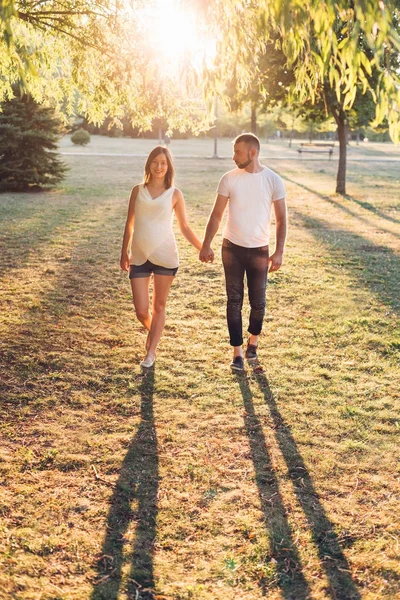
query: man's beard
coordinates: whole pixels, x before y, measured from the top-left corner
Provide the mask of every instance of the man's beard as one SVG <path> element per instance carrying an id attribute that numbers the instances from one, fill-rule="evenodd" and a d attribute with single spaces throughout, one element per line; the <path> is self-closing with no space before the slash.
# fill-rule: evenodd
<path id="1" fill-rule="evenodd" d="M 251 163 L 253 159 L 249 158 L 247 162 L 245 163 L 239 163 L 235 161 L 237 166 L 240 169 L 244 169 L 248 167 Z"/>

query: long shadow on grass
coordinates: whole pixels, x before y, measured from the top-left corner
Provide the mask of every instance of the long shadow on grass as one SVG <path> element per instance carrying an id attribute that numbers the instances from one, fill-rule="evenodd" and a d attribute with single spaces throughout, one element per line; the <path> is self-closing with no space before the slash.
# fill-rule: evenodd
<path id="1" fill-rule="evenodd" d="M 62 402 L 71 402 L 71 392 L 84 389 L 91 394 L 100 389 L 105 393 L 108 386 L 112 386 L 112 376 L 117 375 L 118 369 L 110 370 L 110 348 L 108 344 L 94 345 L 93 341 L 99 342 L 105 336 L 112 316 L 99 309 L 112 296 L 117 305 L 120 299 L 119 282 L 112 265 L 112 241 L 115 237 L 113 224 L 118 216 L 119 207 L 117 203 L 98 222 L 95 232 L 73 240 L 69 249 L 69 262 L 60 261 L 56 274 L 42 275 L 46 282 L 45 291 L 37 294 L 38 306 L 26 310 L 21 320 L 17 311 L 18 324 L 12 324 L 13 307 L 10 308 L 10 325 L 4 332 L 0 344 L 0 395 L 3 401 L 0 405 L 0 416 L 3 408 L 7 417 L 11 416 L 11 410 L 35 401 L 35 410 L 40 411 L 42 406 L 41 398 L 52 395 L 62 398 Z M 105 366 L 110 379 L 99 379 L 92 375 Z M 77 314 L 83 316 L 78 330 L 74 320 Z M 101 332 L 99 341 L 93 334 L 98 326 Z M 101 269 L 94 266 L 93 257 L 101 264 Z M 65 381 L 70 382 L 63 388 Z"/>
<path id="2" fill-rule="evenodd" d="M 110 508 L 107 520 L 106 534 L 102 549 L 102 554 L 97 564 L 98 580 L 91 595 L 92 600 L 117 600 L 123 586 L 129 597 L 139 600 L 150 600 L 154 598 L 154 582 L 153 563 L 154 545 L 156 534 L 156 521 L 158 509 L 157 500 L 159 481 L 158 450 L 153 410 L 154 370 L 152 369 L 145 374 L 140 385 L 141 407 L 141 422 L 121 466 L 120 474 L 110 501 Z M 133 547 L 127 548 L 128 544 L 129 530 L 133 525 L 135 529 Z M 128 572 L 123 568 L 126 563 L 131 564 Z"/>
<path id="3" fill-rule="evenodd" d="M 65 196 L 55 197 L 45 193 L 34 197 L 30 194 L 14 194 L 9 196 L 15 200 L 9 207 L 1 205 L 0 216 L 3 216 L 3 224 L 0 230 L 0 251 L 2 258 L 0 265 L 0 277 L 14 269 L 20 269 L 28 264 L 32 256 L 51 255 L 55 250 L 54 239 L 55 235 L 60 237 L 61 244 L 64 232 L 70 232 L 92 215 L 92 209 L 88 201 L 78 201 L 73 196 L 66 206 Z M 0 204 L 2 199 L 0 194 Z"/>
<path id="4" fill-rule="evenodd" d="M 288 468 L 288 472 L 295 493 L 305 515 L 322 565 L 328 579 L 330 588 L 326 593 L 334 600 L 358 600 L 361 596 L 350 574 L 350 568 L 339 542 L 332 523 L 329 519 L 320 501 L 308 471 L 289 427 L 280 413 L 262 368 L 258 367 L 254 371 L 254 376 L 268 406 L 273 420 L 275 435 L 281 452 Z"/>
<path id="5" fill-rule="evenodd" d="M 303 226 L 311 231 L 314 237 L 329 247 L 332 253 L 338 260 L 338 265 L 343 267 L 359 280 L 362 286 L 366 286 L 386 304 L 390 306 L 396 313 L 400 313 L 400 294 L 398 274 L 400 267 L 400 256 L 394 253 L 392 249 L 386 246 L 376 245 L 367 238 L 346 229 L 332 228 L 328 222 L 302 213 L 301 211 L 292 209 L 292 215 L 296 215 L 303 224 Z M 285 178 L 289 181 L 324 200 L 357 219 L 368 222 L 362 217 L 328 196 L 321 194 L 310 188 L 293 180 Z M 399 237 L 397 233 L 387 232 L 392 235 Z M 378 216 L 386 217 L 383 213 Z M 395 219 L 389 219 L 395 223 Z M 386 230 L 380 227 L 382 231 Z"/>
<path id="6" fill-rule="evenodd" d="M 322 194 L 311 188 L 295 180 L 283 175 L 284 179 L 292 183 L 310 193 L 314 194 L 345 213 L 371 226 L 370 220 L 344 205 L 338 200 L 327 195 Z M 351 196 L 345 196 L 345 198 L 357 204 L 363 208 L 373 213 L 377 216 L 381 218 L 397 224 L 399 221 L 380 210 L 369 203 L 358 200 Z M 400 235 L 392 231 L 386 229 L 379 225 L 380 230 L 395 237 L 400 237 Z"/>
<path id="7" fill-rule="evenodd" d="M 237 375 L 237 380 L 242 394 L 245 411 L 244 420 L 256 476 L 256 481 L 262 510 L 268 531 L 271 553 L 269 562 L 274 563 L 278 582 L 284 597 L 289 600 L 302 600 L 308 598 L 310 590 L 303 574 L 300 558 L 293 539 L 293 533 L 287 519 L 287 515 L 279 489 L 279 484 L 273 468 L 262 429 L 261 423 L 254 409 L 251 390 L 247 380 L 241 375 Z M 268 594 L 268 582 L 261 579 L 260 584 L 264 596 Z"/>
<path id="8" fill-rule="evenodd" d="M 376 245 L 366 238 L 356 233 L 343 229 L 331 229 L 326 221 L 304 214 L 297 210 L 292 212 L 302 221 L 304 227 L 310 230 L 313 236 L 324 244 L 328 246 L 333 257 L 337 259 L 338 266 L 343 267 L 356 278 L 363 287 L 367 287 L 386 304 L 392 308 L 396 313 L 400 313 L 400 294 L 398 274 L 400 269 L 400 255 L 394 253 L 389 247 Z"/>
<path id="9" fill-rule="evenodd" d="M 350 200 L 365 209 L 380 217 L 396 224 L 400 223 L 400 220 L 390 216 L 385 213 L 376 207 L 372 204 L 368 202 L 360 200 L 351 196 L 345 196 Z"/>

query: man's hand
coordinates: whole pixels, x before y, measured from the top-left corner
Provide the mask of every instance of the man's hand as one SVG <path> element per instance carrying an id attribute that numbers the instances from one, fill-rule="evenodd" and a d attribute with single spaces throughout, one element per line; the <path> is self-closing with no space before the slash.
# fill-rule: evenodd
<path id="1" fill-rule="evenodd" d="M 199 254 L 199 258 L 201 262 L 213 262 L 214 260 L 214 253 L 210 246 L 205 246 L 203 245 L 201 249 Z"/>
<path id="2" fill-rule="evenodd" d="M 284 253 L 275 251 L 269 258 L 268 264 L 269 266 L 268 270 L 269 272 L 273 272 L 279 270 L 282 264 L 283 258 L 283 254 Z"/>
<path id="3" fill-rule="evenodd" d="M 121 269 L 125 271 L 129 271 L 130 263 L 129 257 L 128 253 L 125 253 L 121 255 L 120 264 Z"/>

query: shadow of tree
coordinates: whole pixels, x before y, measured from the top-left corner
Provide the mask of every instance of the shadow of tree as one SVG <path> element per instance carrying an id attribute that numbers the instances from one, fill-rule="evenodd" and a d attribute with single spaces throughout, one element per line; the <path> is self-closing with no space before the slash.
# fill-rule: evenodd
<path id="1" fill-rule="evenodd" d="M 92 600 L 117 600 L 123 586 L 129 596 L 138 600 L 150 600 L 155 597 L 153 564 L 154 544 L 156 536 L 156 522 L 158 510 L 157 498 L 159 482 L 158 450 L 153 408 L 154 378 L 154 368 L 144 374 L 140 387 L 141 409 L 141 421 L 135 436 L 122 463 L 119 477 L 110 501 L 110 508 L 107 520 L 106 533 L 100 557 L 97 564 L 98 579 L 91 595 Z M 126 551 L 130 526 L 135 525 L 134 539 L 131 552 Z M 130 562 L 129 573 L 125 576 L 124 565 Z"/>
<path id="2" fill-rule="evenodd" d="M 365 201 L 359 200 L 352 196 L 348 195 L 345 197 L 363 208 L 369 211 L 382 218 L 394 223 L 400 223 L 400 220 L 390 216 L 370 203 Z"/>
<path id="3" fill-rule="evenodd" d="M 285 422 L 280 413 L 266 377 L 261 367 L 254 369 L 254 376 L 268 406 L 273 421 L 275 434 L 279 447 L 288 469 L 288 474 L 299 502 L 309 525 L 313 540 L 323 568 L 328 578 L 330 589 L 326 591 L 330 598 L 337 600 L 358 600 L 361 596 L 352 578 L 349 564 L 339 543 L 333 524 L 329 519 L 314 487 L 310 474 L 298 449 L 290 428 Z"/>
<path id="4" fill-rule="evenodd" d="M 54 239 L 58 233 L 61 238 L 66 231 L 71 231 L 91 217 L 93 210 L 88 201 L 82 200 L 71 202 L 61 196 L 45 195 L 41 194 L 31 200 L 28 207 L 26 203 L 26 195 L 22 194 L 9 195 L 11 200 L 7 203 L 3 201 L 0 207 L 0 220 L 2 224 L 0 231 L 0 249 L 2 260 L 0 266 L 0 277 L 7 276 L 12 269 L 20 269 L 28 264 L 32 256 L 38 256 L 38 261 L 41 254 L 46 251 L 50 256 L 54 251 Z"/>
<path id="5" fill-rule="evenodd" d="M 9 417 L 14 409 L 35 402 L 35 410 L 42 410 L 41 400 L 45 395 L 62 397 L 63 402 L 69 402 L 72 391 L 86 389 L 92 394 L 91 371 L 95 363 L 97 371 L 107 363 L 107 370 L 110 377 L 118 371 L 115 365 L 111 373 L 108 353 L 101 355 L 87 342 L 96 326 L 95 319 L 98 306 L 114 297 L 117 303 L 120 299 L 120 275 L 115 276 L 116 268 L 110 260 L 106 261 L 100 270 L 95 268 L 92 257 L 111 250 L 104 248 L 104 237 L 114 239 L 113 227 L 120 208 L 117 204 L 97 220 L 99 225 L 90 236 L 76 235 L 71 241 L 68 250 L 68 261 L 58 260 L 57 272 L 48 275 L 42 274 L 43 288 L 37 292 L 37 305 L 30 308 L 23 305 L 16 310 L 17 322 L 12 321 L 14 307 L 9 311 L 10 325 L 3 328 L 0 344 L 0 393 L 4 401 L 0 408 L 0 414 Z M 107 315 L 101 319 L 109 326 L 113 319 L 119 319 L 118 315 Z M 80 330 L 76 331 L 75 318 L 79 314 Z M 88 361 L 84 361 L 90 356 L 94 362 L 91 367 Z M 103 379 L 101 383 L 104 390 L 108 381 Z M 52 380 L 52 371 L 57 375 L 57 380 Z M 27 364 L 20 359 L 30 357 Z M 68 383 L 62 392 L 62 382 Z M 19 317 L 18 310 L 22 311 L 23 319 Z M 56 384 L 60 383 L 59 394 Z M 25 292 L 21 286 L 19 293 Z M 111 232 L 108 237 L 104 231 Z"/>
<path id="6" fill-rule="evenodd" d="M 310 193 L 314 194 L 345 213 L 367 224 L 371 225 L 371 222 L 366 218 L 348 207 L 343 205 L 340 201 L 328 195 L 319 193 L 315 190 L 295 180 L 288 177 L 283 174 L 282 176 L 285 180 L 290 182 Z M 358 200 L 351 196 L 346 195 L 345 198 L 372 212 L 379 217 L 394 223 L 399 223 L 399 221 L 380 210 L 369 203 Z M 400 235 L 394 232 L 379 226 L 380 230 L 395 237 L 400 237 Z"/>
<path id="7" fill-rule="evenodd" d="M 244 420 L 254 466 L 259 497 L 269 537 L 271 555 L 268 560 L 275 561 L 276 567 L 277 582 L 282 591 L 284 598 L 291 600 L 301 600 L 309 597 L 309 588 L 302 571 L 302 567 L 297 549 L 293 540 L 293 534 L 287 519 L 287 515 L 279 489 L 279 484 L 273 468 L 262 429 L 261 423 L 254 409 L 251 390 L 246 378 L 238 374 L 236 378 L 241 391 L 245 410 Z M 266 582 L 261 579 L 260 584 L 263 595 L 267 595 Z"/>
<path id="8" fill-rule="evenodd" d="M 292 214 L 296 215 L 306 228 L 310 230 L 314 237 L 329 247 L 330 252 L 347 271 L 360 282 L 362 286 L 367 288 L 398 314 L 400 310 L 400 284 L 398 276 L 400 265 L 400 255 L 395 253 L 391 248 L 374 244 L 367 238 L 345 229 L 329 228 L 325 221 L 304 214 L 297 210 L 292 210 Z"/>

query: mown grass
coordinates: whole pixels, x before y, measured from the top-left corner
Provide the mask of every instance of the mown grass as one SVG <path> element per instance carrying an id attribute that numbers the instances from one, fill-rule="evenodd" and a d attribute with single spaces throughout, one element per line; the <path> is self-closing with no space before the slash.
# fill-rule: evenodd
<path id="1" fill-rule="evenodd" d="M 1 414 L 0 511 L 1 515 L 0 598 L 62 600 L 136 598 L 199 599 L 369 599 L 399 597 L 399 328 L 399 179 L 397 163 L 349 163 L 349 197 L 333 196 L 335 168 L 334 161 L 275 160 L 268 163 L 286 179 L 291 222 L 286 261 L 282 271 L 270 278 L 267 317 L 260 347 L 260 365 L 238 378 L 227 369 L 230 356 L 225 323 L 225 298 L 220 257 L 213 265 L 204 265 L 179 236 L 181 266 L 170 296 L 167 325 L 154 370 L 143 376 L 139 367 L 145 335 L 133 317 L 128 281 L 117 265 L 130 185 L 140 179 L 144 163 L 139 157 L 65 156 L 71 170 L 63 188 L 42 194 L 0 196 L 1 304 Z M 190 221 L 200 236 L 203 231 L 219 176 L 231 167 L 231 160 L 177 158 L 178 184 L 185 193 Z"/>

